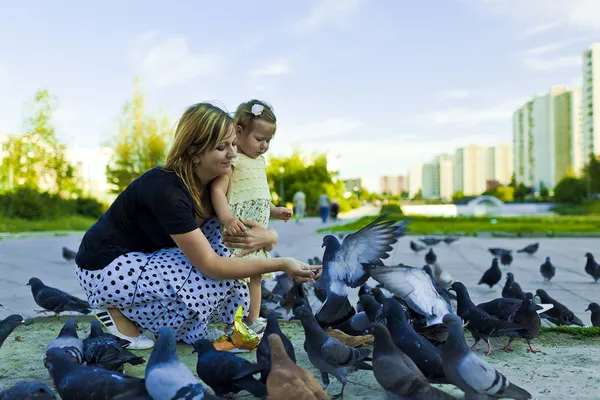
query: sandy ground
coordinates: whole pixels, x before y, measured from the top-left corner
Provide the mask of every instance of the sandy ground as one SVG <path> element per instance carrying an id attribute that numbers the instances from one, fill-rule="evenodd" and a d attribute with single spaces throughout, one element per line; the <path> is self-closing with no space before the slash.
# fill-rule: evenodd
<path id="1" fill-rule="evenodd" d="M 513 345 L 514 351 L 510 353 L 500 351 L 494 352 L 489 358 L 482 355 L 485 348 L 483 344 L 477 349 L 477 353 L 505 374 L 509 380 L 529 391 L 535 399 L 598 399 L 598 385 L 595 375 L 600 357 L 600 338 L 591 338 L 581 339 L 567 334 L 545 333 L 539 337 L 534 347 L 544 352 L 534 354 L 527 353 L 525 343 L 516 341 Z M 19 327 L 0 349 L 0 389 L 4 389 L 21 380 L 39 380 L 53 387 L 50 377 L 42 364 L 43 354 L 48 342 L 57 335 L 66 318 L 64 317 L 59 321 L 53 318 L 39 319 L 27 326 Z M 370 371 L 360 371 L 350 376 L 350 382 L 346 388 L 345 399 L 383 399 L 385 395 Z M 304 334 L 301 325 L 294 322 L 284 322 L 281 329 L 293 340 L 299 365 L 306 368 L 318 377 L 320 373 L 311 366 L 303 349 Z M 179 358 L 195 372 L 196 356 L 191 353 L 191 346 L 180 344 L 178 348 Z M 79 336 L 85 338 L 89 331 L 89 317 L 80 317 Z M 145 366 L 127 366 L 125 373 L 143 378 Z M 327 393 L 333 395 L 339 392 L 341 385 L 333 378 Z M 462 398 L 462 391 L 448 385 L 440 385 L 442 389 Z M 255 351 L 241 356 L 255 361 Z M 494 348 L 500 348 L 505 342 L 501 340 L 496 340 L 493 344 Z M 136 351 L 147 359 L 151 351 Z M 241 398 L 254 398 L 246 392 L 237 395 Z M 14 341 L 18 335 L 22 341 Z"/>

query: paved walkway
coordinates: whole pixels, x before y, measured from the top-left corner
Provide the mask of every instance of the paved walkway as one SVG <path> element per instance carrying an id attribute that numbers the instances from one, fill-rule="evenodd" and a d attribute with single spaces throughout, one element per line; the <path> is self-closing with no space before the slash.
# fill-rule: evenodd
<path id="1" fill-rule="evenodd" d="M 487 247 L 503 247 L 516 249 L 534 241 L 540 241 L 540 250 L 536 256 L 517 254 L 512 267 L 503 271 L 512 271 L 524 290 L 532 292 L 543 287 L 552 296 L 572 309 L 585 323 L 589 323 L 589 313 L 584 312 L 590 302 L 600 302 L 600 284 L 593 284 L 593 280 L 584 271 L 585 260 L 584 254 L 589 251 L 600 257 L 600 239 L 507 239 L 485 238 L 462 238 L 449 247 L 443 243 L 434 248 L 441 266 L 457 280 L 463 281 L 469 289 L 475 302 L 486 301 L 500 296 L 501 286 L 494 292 L 490 293 L 485 285 L 476 286 L 482 274 L 489 266 L 492 258 L 487 251 Z M 35 276 L 43 280 L 46 284 L 57 287 L 79 296 L 84 296 L 74 275 L 75 264 L 62 259 L 61 251 L 62 245 L 77 250 L 82 235 L 59 237 L 43 237 L 0 240 L 0 304 L 5 305 L 0 310 L 0 319 L 11 313 L 20 313 L 27 317 L 36 316 L 33 310 L 37 309 L 26 281 Z M 292 256 L 302 260 L 315 256 L 322 257 L 322 235 L 314 232 L 325 225 L 315 218 L 310 218 L 297 225 L 293 220 L 287 223 L 276 221 L 271 225 L 279 232 L 280 240 L 274 251 L 283 256 Z M 386 263 L 390 264 L 402 262 L 409 265 L 424 266 L 423 252 L 416 256 L 409 248 L 409 241 L 416 237 L 405 237 L 399 241 Z M 538 268 L 546 256 L 550 256 L 557 268 L 556 276 L 551 284 L 543 284 Z M 373 213 L 369 208 L 361 212 Z M 356 296 L 352 294 L 352 300 L 356 302 Z M 361 216 L 356 214 L 351 217 Z"/>

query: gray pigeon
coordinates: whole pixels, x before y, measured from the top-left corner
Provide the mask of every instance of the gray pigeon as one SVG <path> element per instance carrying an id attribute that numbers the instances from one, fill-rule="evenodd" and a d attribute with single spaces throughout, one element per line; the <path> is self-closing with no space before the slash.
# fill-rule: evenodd
<path id="1" fill-rule="evenodd" d="M 415 364 L 408 356 L 395 346 L 389 333 L 386 327 L 379 323 L 374 323 L 372 329 L 374 336 L 373 361 L 373 369 L 375 377 L 378 382 L 384 389 L 389 398 L 396 398 L 416 400 L 455 399 L 456 398 L 436 388 L 432 387 L 427 379 Z"/>
<path id="2" fill-rule="evenodd" d="M 0 348 L 2 345 L 15 328 L 19 326 L 24 324 L 23 316 L 16 314 L 10 315 L 0 322 Z"/>
<path id="3" fill-rule="evenodd" d="M 403 300 L 409 308 L 425 318 L 427 326 L 440 324 L 444 315 L 452 311 L 451 305 L 439 294 L 434 285 L 432 279 L 424 270 L 404 265 L 394 266 L 376 266 L 364 265 L 369 274 L 372 278 L 381 284 L 395 296 Z"/>
<path id="4" fill-rule="evenodd" d="M 598 303 L 592 302 L 585 311 L 591 311 L 591 320 L 592 326 L 596 327 L 600 327 L 600 306 Z"/>
<path id="5" fill-rule="evenodd" d="M 448 314 L 443 317 L 443 322 L 448 328 L 448 341 L 441 346 L 444 371 L 449 381 L 465 392 L 465 399 L 507 398 L 512 399 L 532 399 L 531 394 L 519 387 L 509 382 L 505 376 L 471 351 L 465 341 L 462 320 L 455 314 Z"/>
<path id="6" fill-rule="evenodd" d="M 78 322 L 76 318 L 71 318 L 66 321 L 57 338 L 50 342 L 47 347 L 46 352 L 53 348 L 60 348 L 66 352 L 77 364 L 82 364 L 84 359 L 83 354 L 83 342 L 79 338 L 77 332 Z M 46 358 L 43 363 L 47 368 L 46 362 Z"/>
<path id="7" fill-rule="evenodd" d="M 75 363 L 67 353 L 59 348 L 52 348 L 46 353 L 48 369 L 58 393 L 63 400 L 149 400 L 154 400 L 149 395 L 144 385 L 144 380 L 94 366 L 83 366 Z"/>
<path id="8" fill-rule="evenodd" d="M 546 257 L 546 259 L 544 263 L 540 266 L 540 272 L 544 279 L 544 283 L 549 283 L 551 279 L 555 276 L 556 270 L 555 266 L 552 263 L 550 257 Z"/>
<path id="9" fill-rule="evenodd" d="M 23 381 L 17 383 L 13 386 L 1 392 L 0 393 L 0 400 L 55 400 L 56 398 L 52 391 L 45 384 L 37 382 L 27 382 Z"/>
<path id="10" fill-rule="evenodd" d="M 95 320 L 91 323 L 89 336 L 83 340 L 83 354 L 87 365 L 95 365 L 110 370 L 118 371 L 122 372 L 125 363 L 129 363 L 132 365 L 138 365 L 143 364 L 145 360 L 123 347 L 119 339 L 112 334 L 103 332 L 99 321 Z"/>
<path id="11" fill-rule="evenodd" d="M 145 373 L 145 385 L 148 392 L 153 399 L 167 399 L 174 400 L 197 399 L 209 399 L 208 395 L 205 391 L 199 379 L 195 377 L 188 367 L 183 363 L 179 359 L 176 352 L 176 342 L 172 328 L 168 327 L 162 327 L 159 331 L 159 336 L 155 346 L 149 359 Z"/>
<path id="12" fill-rule="evenodd" d="M 39 279 L 34 277 L 30 279 L 27 285 L 32 287 L 31 288 L 35 303 L 44 309 L 39 312 L 54 312 L 56 316 L 65 311 L 75 311 L 84 314 L 89 314 L 91 311 L 89 303 L 58 289 L 47 286 Z"/>
<path id="13" fill-rule="evenodd" d="M 62 247 L 62 255 L 65 260 L 70 261 L 74 261 L 76 257 L 77 254 L 78 253 L 74 251 L 69 249 L 66 247 Z"/>
<path id="14" fill-rule="evenodd" d="M 363 362 L 369 359 L 370 349 L 362 348 L 353 348 L 345 345 L 338 340 L 331 337 L 320 327 L 311 310 L 304 306 L 300 306 L 294 312 L 296 317 L 301 320 L 303 326 L 305 331 L 305 337 L 304 348 L 310 361 L 321 373 L 321 377 L 324 385 L 324 390 L 329 384 L 329 374 L 333 375 L 342 383 L 342 391 L 337 395 L 343 397 L 344 389 L 347 383 L 347 375 L 360 369 L 372 370 L 372 366 Z"/>
<path id="15" fill-rule="evenodd" d="M 326 299 L 315 316 L 320 325 L 325 328 L 337 322 L 341 322 L 351 316 L 355 311 L 348 299 L 348 287 L 356 288 L 365 283 L 370 277 L 363 267 L 364 264 L 383 265 L 382 260 L 389 257 L 388 252 L 392 250 L 392 246 L 403 233 L 406 225 L 406 220 L 394 225 L 394 221 L 383 221 L 383 217 L 380 217 L 357 232 L 346 236 L 342 245 L 334 235 L 326 235 L 323 239 L 322 247 L 325 247 L 323 258 L 323 269 L 321 277 L 315 284 L 315 288 L 326 292 Z"/>

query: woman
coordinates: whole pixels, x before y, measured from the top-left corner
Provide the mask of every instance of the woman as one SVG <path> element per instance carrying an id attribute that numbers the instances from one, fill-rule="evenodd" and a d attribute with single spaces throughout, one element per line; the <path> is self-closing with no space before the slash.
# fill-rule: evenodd
<path id="1" fill-rule="evenodd" d="M 232 162 L 236 155 L 235 134 L 231 118 L 226 112 L 210 104 L 200 103 L 187 108 L 179 122 L 164 167 L 156 167 L 137 178 L 118 196 L 111 206 L 85 234 L 76 257 L 78 278 L 98 318 L 110 332 L 131 342 L 130 349 L 153 348 L 153 341 L 139 332 L 139 327 L 156 333 L 161 326 L 172 326 L 178 340 L 191 343 L 200 338 L 216 339 L 223 332 L 207 330 L 211 322 L 233 323 L 234 315 L 239 306 L 248 307 L 247 287 L 236 280 L 266 273 L 284 271 L 301 281 L 313 279 L 319 267 L 311 267 L 293 258 L 249 259 L 231 257 L 223 242 L 210 200 L 210 182 L 218 176 L 230 173 Z M 227 245 L 246 249 L 240 256 L 262 248 L 272 249 L 278 240 L 275 231 L 263 228 L 249 221 L 242 221 L 250 228 L 243 237 L 227 238 Z"/>

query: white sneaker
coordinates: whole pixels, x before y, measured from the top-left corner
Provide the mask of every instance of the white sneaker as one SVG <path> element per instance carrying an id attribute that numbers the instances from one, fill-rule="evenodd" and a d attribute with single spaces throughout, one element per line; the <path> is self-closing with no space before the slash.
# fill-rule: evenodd
<path id="1" fill-rule="evenodd" d="M 118 331 L 110 313 L 105 309 L 98 309 L 94 310 L 94 314 L 97 320 L 112 334 L 122 339 L 129 341 L 130 343 L 126 348 L 133 350 L 143 350 L 150 349 L 154 347 L 154 341 L 143 334 L 136 337 L 130 337 L 123 334 Z"/>

